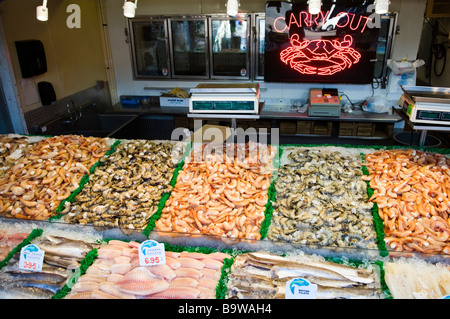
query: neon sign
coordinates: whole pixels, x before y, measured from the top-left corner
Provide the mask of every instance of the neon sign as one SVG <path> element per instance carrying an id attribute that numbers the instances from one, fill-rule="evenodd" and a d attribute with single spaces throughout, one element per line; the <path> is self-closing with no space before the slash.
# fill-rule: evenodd
<path id="1" fill-rule="evenodd" d="M 268 82 L 297 82 L 363 84 L 371 84 L 373 80 L 377 44 L 380 28 L 377 24 L 381 17 L 374 12 L 373 0 L 360 0 L 344 1 L 322 0 L 321 11 L 313 15 L 308 12 L 308 6 L 306 1 L 299 2 L 283 0 L 283 1 L 266 1 L 265 30 L 265 51 L 264 80 Z"/>
<path id="2" fill-rule="evenodd" d="M 359 61 L 362 55 L 350 46 L 354 43 L 351 35 L 345 35 L 343 41 L 333 40 L 309 40 L 299 41 L 299 34 L 293 34 L 290 39 L 291 46 L 281 51 L 280 56 L 281 61 L 288 65 L 293 69 L 303 74 L 312 75 L 332 75 L 351 67 Z"/>
<path id="3" fill-rule="evenodd" d="M 326 17 L 330 14 L 328 10 L 325 14 L 321 11 L 316 15 L 312 15 L 305 11 L 302 11 L 297 14 L 291 13 L 289 16 L 289 20 L 286 24 L 286 18 L 281 16 L 276 18 L 274 21 L 273 26 L 276 31 L 281 33 L 286 31 L 287 29 L 290 30 L 293 25 L 299 28 L 305 27 L 310 27 L 314 25 L 319 25 L 319 21 L 326 21 Z M 359 29 L 362 34 L 367 26 L 368 22 L 373 20 L 369 17 L 360 15 L 358 19 L 355 19 L 356 15 L 353 13 L 341 12 L 336 15 L 335 19 L 337 20 L 336 25 L 335 23 L 336 28 L 344 28 L 348 27 L 352 30 L 355 31 Z"/>

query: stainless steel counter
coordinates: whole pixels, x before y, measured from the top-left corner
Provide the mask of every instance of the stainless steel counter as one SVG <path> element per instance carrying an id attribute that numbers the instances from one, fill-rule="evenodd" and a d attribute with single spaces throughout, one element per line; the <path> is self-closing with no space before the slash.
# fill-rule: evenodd
<path id="1" fill-rule="evenodd" d="M 317 120 L 322 121 L 334 121 L 338 122 L 343 121 L 366 122 L 395 123 L 402 120 L 401 116 L 395 113 L 391 114 L 385 113 L 372 113 L 359 110 L 355 110 L 350 113 L 341 112 L 341 116 L 337 117 L 312 117 L 305 113 L 290 111 L 290 106 L 268 106 L 266 105 L 258 116 L 253 115 L 249 116 L 242 116 L 242 118 L 246 118 L 272 120 L 302 120 L 313 121 Z M 124 107 L 119 103 L 105 112 L 129 113 L 151 115 L 166 115 L 181 116 L 189 114 L 189 109 L 186 107 L 178 107 L 140 106 L 136 108 Z M 239 118 L 239 116 L 235 116 L 228 114 L 223 115 L 217 114 L 204 114 L 204 117 L 213 118 L 222 118 L 227 119 L 231 117 Z M 188 116 L 197 118 L 202 117 L 198 115 Z"/>

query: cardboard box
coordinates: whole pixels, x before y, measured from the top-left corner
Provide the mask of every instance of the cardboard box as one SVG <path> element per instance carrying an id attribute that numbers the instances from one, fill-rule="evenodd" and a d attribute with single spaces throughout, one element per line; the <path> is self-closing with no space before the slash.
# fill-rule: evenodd
<path id="1" fill-rule="evenodd" d="M 189 106 L 189 98 L 168 97 L 162 97 L 161 95 L 160 100 L 160 106 L 165 107 L 184 107 L 188 108 Z"/>
<path id="2" fill-rule="evenodd" d="M 210 125 L 206 124 L 196 131 L 191 136 L 189 140 L 196 143 L 212 143 L 210 142 L 218 143 L 222 143 L 226 140 L 231 136 L 231 128 L 229 127 L 217 125 Z"/>

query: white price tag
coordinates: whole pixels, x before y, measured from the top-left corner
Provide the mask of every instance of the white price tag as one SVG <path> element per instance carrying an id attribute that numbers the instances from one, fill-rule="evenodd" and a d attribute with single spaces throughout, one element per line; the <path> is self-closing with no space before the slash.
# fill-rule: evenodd
<path id="1" fill-rule="evenodd" d="M 146 240 L 140 244 L 138 249 L 139 251 L 139 256 L 140 266 L 146 266 L 161 265 L 166 263 L 165 252 L 164 244 L 157 242 L 153 240 Z"/>
<path id="2" fill-rule="evenodd" d="M 296 278 L 286 282 L 285 299 L 316 299 L 317 293 L 317 284 L 311 284 L 309 281 L 302 278 Z"/>
<path id="3" fill-rule="evenodd" d="M 21 249 L 20 257 L 19 262 L 19 269 L 22 270 L 36 271 L 38 272 L 42 271 L 42 267 L 44 258 L 45 251 L 41 250 L 37 245 L 29 244 Z"/>

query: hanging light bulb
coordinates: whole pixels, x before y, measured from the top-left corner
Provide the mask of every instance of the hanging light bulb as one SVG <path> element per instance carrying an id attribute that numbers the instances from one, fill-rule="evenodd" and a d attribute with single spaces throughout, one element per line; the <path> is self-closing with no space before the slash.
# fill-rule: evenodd
<path id="1" fill-rule="evenodd" d="M 227 14 L 231 16 L 237 16 L 238 12 L 238 7 L 239 9 L 240 4 L 238 0 L 228 0 L 226 5 L 227 9 Z"/>
<path id="2" fill-rule="evenodd" d="M 43 0 L 43 5 L 41 6 L 37 6 L 36 9 L 36 18 L 40 21 L 47 21 L 48 19 L 48 15 L 47 0 Z"/>
<path id="3" fill-rule="evenodd" d="M 388 13 L 389 9 L 390 0 L 376 0 L 375 3 L 375 12 L 378 14 L 384 14 Z"/>
<path id="4" fill-rule="evenodd" d="M 123 11 L 124 9 L 124 16 L 128 18 L 134 18 L 135 16 L 135 11 L 137 7 L 137 1 L 139 0 L 135 0 L 135 2 L 131 1 L 124 0 Z"/>
<path id="5" fill-rule="evenodd" d="M 321 9 L 321 4 L 322 6 L 321 0 L 309 0 L 308 2 L 309 6 L 308 9 L 310 14 L 314 15 L 319 13 Z"/>

